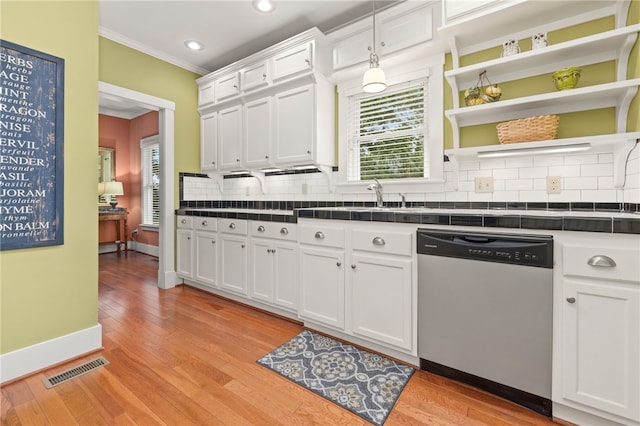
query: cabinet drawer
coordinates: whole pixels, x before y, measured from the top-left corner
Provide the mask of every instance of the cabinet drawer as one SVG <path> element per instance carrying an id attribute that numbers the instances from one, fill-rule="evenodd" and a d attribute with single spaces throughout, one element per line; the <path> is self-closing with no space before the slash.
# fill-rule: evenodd
<path id="1" fill-rule="evenodd" d="M 194 229 L 198 230 L 207 231 L 217 231 L 217 219 L 212 217 L 194 217 L 193 219 Z"/>
<path id="2" fill-rule="evenodd" d="M 312 43 L 310 42 L 287 50 L 273 57 L 273 79 L 277 80 L 300 72 L 312 70 L 313 66 L 313 54 Z"/>
<path id="3" fill-rule="evenodd" d="M 260 237 L 296 241 L 297 241 L 297 230 L 295 224 L 264 221 L 250 221 L 250 235 L 254 237 Z"/>
<path id="4" fill-rule="evenodd" d="M 640 249 L 629 249 L 588 247 L 567 244 L 563 246 L 563 274 L 591 278 L 610 280 L 630 281 L 640 285 L 640 268 L 639 264 L 640 254 Z M 610 262 L 609 258 L 615 262 L 615 266 L 605 266 Z M 589 265 L 590 262 L 601 263 L 601 266 L 595 265 Z"/>
<path id="5" fill-rule="evenodd" d="M 411 256 L 413 252 L 413 243 L 414 233 L 409 232 L 368 229 L 355 229 L 352 231 L 353 245 L 353 249 L 374 252 L 407 256 Z"/>
<path id="6" fill-rule="evenodd" d="M 192 216 L 177 216 L 177 228 L 180 229 L 192 229 L 193 225 L 192 218 Z"/>
<path id="7" fill-rule="evenodd" d="M 340 227 L 332 227 L 324 225 L 318 226 L 306 226 L 300 225 L 298 228 L 299 242 L 305 244 L 309 244 L 321 246 L 327 246 L 344 248 L 345 236 L 344 228 Z"/>
<path id="8" fill-rule="evenodd" d="M 219 221 L 219 226 L 220 232 L 242 235 L 247 235 L 247 221 L 240 219 L 234 219 L 221 218 Z"/>

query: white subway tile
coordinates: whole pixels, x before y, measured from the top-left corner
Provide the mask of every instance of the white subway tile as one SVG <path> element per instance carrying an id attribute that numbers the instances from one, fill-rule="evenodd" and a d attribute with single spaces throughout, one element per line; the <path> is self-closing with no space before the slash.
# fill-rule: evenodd
<path id="1" fill-rule="evenodd" d="M 608 190 L 582 190 L 581 195 L 582 199 L 588 200 L 596 202 L 621 202 L 618 198 L 618 191 L 614 189 Z"/>
<path id="2" fill-rule="evenodd" d="M 529 168 L 533 167 L 533 157 L 515 157 L 513 158 L 509 158 L 505 159 L 505 168 Z"/>
<path id="3" fill-rule="evenodd" d="M 462 170 L 478 170 L 480 169 L 480 165 L 479 161 L 462 161 L 464 162 L 459 162 L 459 169 Z"/>
<path id="4" fill-rule="evenodd" d="M 481 170 L 485 170 L 500 169 L 505 168 L 505 160 L 503 159 L 490 159 L 486 160 L 482 160 L 480 163 L 480 168 Z"/>
<path id="5" fill-rule="evenodd" d="M 567 166 L 552 166 L 548 167 L 548 176 L 574 177 L 580 177 L 580 165 L 569 165 Z"/>
<path id="6" fill-rule="evenodd" d="M 564 163 L 564 157 L 560 156 L 552 156 L 548 155 L 544 156 L 534 157 L 534 167 L 554 166 L 563 165 Z"/>
<path id="7" fill-rule="evenodd" d="M 493 201 L 499 202 L 506 201 L 511 201 L 515 202 L 520 201 L 520 195 L 518 191 L 501 191 L 499 192 L 495 192 L 493 195 Z"/>
<path id="8" fill-rule="evenodd" d="M 518 169 L 518 177 L 522 179 L 541 178 L 547 176 L 548 172 L 546 167 L 536 167 L 538 168 L 531 167 L 522 168 Z"/>
<path id="9" fill-rule="evenodd" d="M 519 169 L 515 168 L 510 168 L 512 169 L 497 169 L 493 170 L 493 177 L 496 179 L 517 179 L 519 174 Z"/>
<path id="10" fill-rule="evenodd" d="M 571 155 L 565 156 L 565 165 L 595 164 L 599 162 L 599 158 L 598 154 L 590 154 L 588 155 Z"/>
<path id="11" fill-rule="evenodd" d="M 593 165 L 589 164 L 580 166 L 581 170 L 580 174 L 583 176 L 613 176 L 613 165 L 608 163 L 606 164 L 599 164 Z"/>
<path id="12" fill-rule="evenodd" d="M 546 191 L 536 191 L 530 190 L 532 191 L 519 191 L 519 201 L 524 202 L 546 202 L 548 197 Z"/>
<path id="13" fill-rule="evenodd" d="M 562 188 L 567 190 L 574 189 L 578 190 L 585 189 L 598 189 L 598 182 L 597 177 L 568 177 L 562 179 Z"/>
<path id="14" fill-rule="evenodd" d="M 507 180 L 505 184 L 505 190 L 513 190 L 524 191 L 533 189 L 533 179 L 515 179 L 513 180 Z"/>

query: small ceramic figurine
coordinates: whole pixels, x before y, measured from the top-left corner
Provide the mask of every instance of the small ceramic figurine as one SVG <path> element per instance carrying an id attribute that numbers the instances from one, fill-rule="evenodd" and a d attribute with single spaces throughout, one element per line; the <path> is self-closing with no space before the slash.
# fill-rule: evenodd
<path id="1" fill-rule="evenodd" d="M 513 55 L 520 53 L 520 48 L 517 40 L 510 39 L 510 40 L 505 41 L 503 44 L 503 50 L 501 56 L 502 57 Z"/>
<path id="2" fill-rule="evenodd" d="M 531 49 L 534 50 L 542 48 L 548 46 L 547 35 L 546 33 L 537 33 L 531 37 Z"/>

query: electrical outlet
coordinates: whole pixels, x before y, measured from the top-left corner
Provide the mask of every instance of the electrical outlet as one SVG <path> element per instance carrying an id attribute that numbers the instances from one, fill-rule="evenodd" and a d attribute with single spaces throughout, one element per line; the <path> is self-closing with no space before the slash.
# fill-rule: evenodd
<path id="1" fill-rule="evenodd" d="M 547 176 L 547 186 L 546 184 L 548 194 L 557 194 L 561 193 L 561 177 L 559 176 Z"/>
<path id="2" fill-rule="evenodd" d="M 475 193 L 492 193 L 494 190 L 493 177 L 489 176 L 490 177 L 475 177 Z"/>

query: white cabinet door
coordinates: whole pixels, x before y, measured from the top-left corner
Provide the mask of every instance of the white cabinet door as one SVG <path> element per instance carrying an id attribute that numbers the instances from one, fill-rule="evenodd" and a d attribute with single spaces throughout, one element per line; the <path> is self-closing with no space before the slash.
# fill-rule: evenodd
<path id="1" fill-rule="evenodd" d="M 333 49 L 333 67 L 335 71 L 355 64 L 368 62 L 370 57 L 372 41 L 372 27 L 368 26 L 352 34 L 348 37 L 336 43 Z"/>
<path id="2" fill-rule="evenodd" d="M 382 18 L 379 25 L 380 31 L 379 39 L 382 46 L 376 47 L 381 53 L 383 58 L 389 54 L 432 39 L 433 37 L 433 9 L 430 7 L 422 6 L 421 8 L 409 10 L 404 13 Z"/>
<path id="3" fill-rule="evenodd" d="M 252 239 L 251 246 L 251 280 L 252 284 L 251 293 L 252 298 L 271 303 L 273 298 L 273 266 L 272 245 L 269 240 L 257 239 Z"/>
<path id="4" fill-rule="evenodd" d="M 365 255 L 357 253 L 352 255 L 352 262 L 350 266 L 352 289 L 352 315 L 353 333 L 379 342 L 388 345 L 405 350 L 413 350 L 412 327 L 412 265 L 411 258 L 397 258 Z"/>
<path id="5" fill-rule="evenodd" d="M 241 71 L 242 90 L 245 92 L 262 87 L 267 86 L 269 82 L 268 75 L 268 63 L 265 61 L 250 65 Z"/>
<path id="6" fill-rule="evenodd" d="M 221 110 L 218 114 L 218 134 L 219 156 L 219 168 L 225 170 L 236 169 L 241 166 L 242 134 L 242 109 L 240 104 L 227 109 Z"/>
<path id="7" fill-rule="evenodd" d="M 300 73 L 313 70 L 313 52 L 312 43 L 310 42 L 289 49 L 273 57 L 273 79 L 274 81 Z"/>
<path id="8" fill-rule="evenodd" d="M 269 166 L 270 162 L 271 143 L 272 129 L 271 98 L 269 97 L 246 103 L 244 106 L 245 114 L 245 147 L 244 151 L 245 159 L 245 165 L 247 168 Z"/>
<path id="9" fill-rule="evenodd" d="M 474 14 L 490 7 L 504 0 L 443 0 L 443 24 L 450 24 L 451 22 L 464 17 L 467 19 L 472 19 Z"/>
<path id="10" fill-rule="evenodd" d="M 588 282 L 564 278 L 563 331 L 563 398 L 639 422 L 640 418 L 640 328 L 640 288 L 603 283 Z"/>
<path id="11" fill-rule="evenodd" d="M 239 76 L 237 72 L 232 73 L 227 75 L 222 76 L 215 81 L 215 97 L 216 101 L 219 101 L 238 95 L 240 91 L 239 82 Z"/>
<path id="12" fill-rule="evenodd" d="M 176 233 L 177 239 L 176 245 L 177 253 L 177 260 L 176 271 L 179 276 L 185 278 L 192 278 L 193 240 L 193 231 L 190 230 L 178 229 Z"/>
<path id="13" fill-rule="evenodd" d="M 299 284 L 298 277 L 298 252 L 296 243 L 290 243 L 282 241 L 276 241 L 273 245 L 272 253 L 274 260 L 274 272 L 273 303 L 281 307 L 296 312 L 298 309 L 298 288 Z"/>
<path id="14" fill-rule="evenodd" d="M 220 286 L 225 289 L 247 296 L 247 278 L 248 264 L 247 237 L 239 236 L 221 233 L 220 238 L 221 279 Z"/>
<path id="15" fill-rule="evenodd" d="M 345 325 L 344 251 L 340 250 L 302 246 L 300 250 L 300 274 L 301 287 L 300 316 L 337 329 L 343 330 Z"/>
<path id="16" fill-rule="evenodd" d="M 215 102 L 214 91 L 214 82 L 210 81 L 210 82 L 203 84 L 199 86 L 199 106 L 206 105 Z"/>
<path id="17" fill-rule="evenodd" d="M 216 233 L 210 232 L 195 232 L 195 257 L 194 274 L 193 278 L 202 284 L 213 287 L 216 286 L 217 257 L 216 242 Z"/>
<path id="18" fill-rule="evenodd" d="M 217 113 L 212 113 L 201 116 L 201 171 L 217 171 L 217 153 L 218 149 L 217 136 Z"/>
<path id="19" fill-rule="evenodd" d="M 314 84 L 305 86 L 276 94 L 274 98 L 275 106 L 275 134 L 276 156 L 275 161 L 276 165 L 283 165 L 301 163 L 308 163 L 313 157 L 315 142 L 315 101 Z"/>

